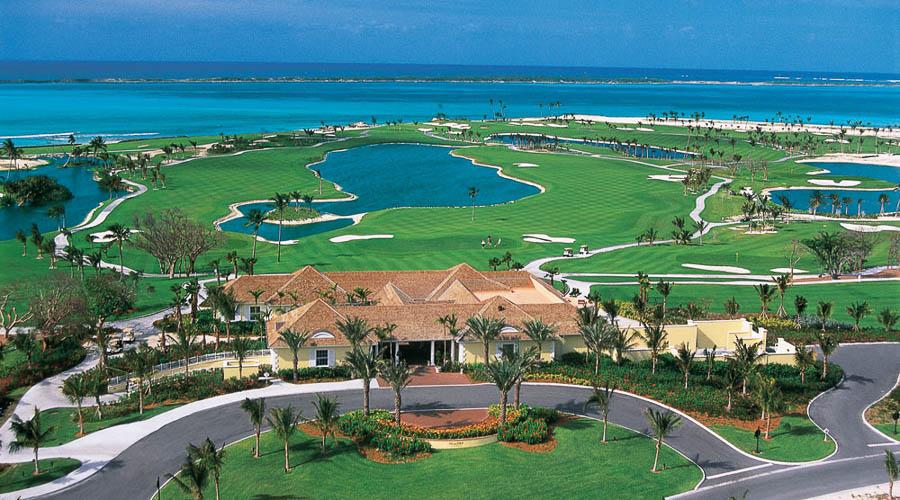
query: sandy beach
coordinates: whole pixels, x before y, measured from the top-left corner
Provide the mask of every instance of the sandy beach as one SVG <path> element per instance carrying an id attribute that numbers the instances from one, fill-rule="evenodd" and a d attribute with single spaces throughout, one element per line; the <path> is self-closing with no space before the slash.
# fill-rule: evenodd
<path id="1" fill-rule="evenodd" d="M 41 159 L 20 158 L 14 163 L 6 159 L 0 160 L 0 171 L 13 170 L 26 170 L 48 165 L 48 161 Z"/>
<path id="2" fill-rule="evenodd" d="M 882 154 L 861 154 L 839 153 L 833 153 L 817 157 L 799 160 L 798 163 L 822 162 L 839 163 L 854 163 L 874 165 L 884 165 L 900 167 L 900 155 Z M 878 137 L 882 137 L 880 132 Z"/>
<path id="3" fill-rule="evenodd" d="M 767 122 L 702 119 L 698 121 L 688 118 L 669 119 L 644 117 L 618 117 L 598 115 L 570 114 L 557 118 L 563 119 L 567 118 L 579 121 L 632 125 L 647 124 L 684 127 L 697 125 L 745 132 L 759 129 L 766 132 L 805 132 L 822 135 L 837 135 L 843 127 L 847 136 L 858 136 L 875 137 L 875 129 L 868 127 L 860 127 L 852 128 L 848 126 L 816 124 L 774 123 Z M 900 129 L 878 129 L 878 139 L 900 139 Z M 521 119 L 522 121 L 539 119 L 540 118 Z"/>

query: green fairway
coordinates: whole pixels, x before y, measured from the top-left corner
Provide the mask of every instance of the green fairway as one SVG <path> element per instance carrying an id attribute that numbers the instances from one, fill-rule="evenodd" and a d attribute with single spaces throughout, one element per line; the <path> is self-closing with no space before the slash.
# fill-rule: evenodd
<path id="1" fill-rule="evenodd" d="M 816 304 L 819 300 L 834 302 L 833 319 L 845 322 L 851 321 L 845 307 L 856 301 L 868 300 L 873 312 L 864 318 L 860 325 L 881 329 L 876 318 L 877 312 L 885 308 L 892 308 L 898 310 L 897 297 L 900 292 L 900 282 L 876 282 L 862 284 L 848 283 L 792 286 L 785 295 L 785 306 L 788 312 L 793 314 L 793 300 L 796 295 L 802 295 L 808 300 L 809 306 L 806 314 L 814 314 Z M 685 304 L 691 301 L 708 307 L 710 312 L 724 312 L 724 302 L 733 296 L 740 305 L 740 313 L 757 313 L 760 307 L 757 293 L 752 286 L 716 285 L 684 285 L 675 283 L 668 299 L 669 304 Z M 599 290 L 605 300 L 611 298 L 630 300 L 637 292 L 637 285 L 598 285 L 591 288 Z M 770 306 L 770 312 L 778 308 L 777 298 Z M 651 292 L 651 300 L 657 299 Z"/>
<path id="2" fill-rule="evenodd" d="M 630 498 L 661 498 L 691 489 L 701 480 L 702 474 L 699 468 L 666 446 L 662 451 L 659 463 L 667 468 L 656 475 L 650 471 L 654 456 L 654 443 L 645 437 L 613 425 L 609 429 L 610 442 L 604 446 L 599 443 L 600 427 L 595 421 L 580 419 L 559 426 L 554 433 L 559 445 L 550 453 L 535 453 L 507 447 L 498 443 L 471 449 L 434 452 L 431 456 L 412 463 L 384 464 L 369 461 L 359 455 L 353 443 L 343 440 L 324 457 L 320 456 L 319 439 L 302 434 L 294 438 L 291 448 L 292 473 L 284 474 L 281 442 L 271 433 L 264 433 L 261 444 L 262 458 L 254 459 L 251 454 L 252 439 L 243 440 L 227 449 L 221 479 L 222 498 L 282 498 L 287 490 L 311 498 L 495 498 L 499 495 L 510 498 L 612 498 L 626 493 Z M 163 498 L 189 498 L 170 481 L 163 490 Z M 205 496 L 213 497 L 213 487 L 210 483 Z"/>
<path id="3" fill-rule="evenodd" d="M 257 272 L 287 272 L 307 263 L 326 269 L 442 268 L 465 261 L 479 268 L 486 268 L 488 259 L 510 251 L 519 262 L 562 251 L 563 244 L 524 243 L 520 238 L 527 233 L 544 233 L 572 238 L 592 246 L 620 243 L 631 239 L 628 228 L 636 226 L 664 228 L 669 212 L 686 214 L 693 205 L 693 198 L 682 196 L 680 186 L 645 179 L 657 169 L 625 161 L 520 152 L 497 146 L 469 148 L 458 152 L 479 162 L 503 167 L 506 174 L 543 185 L 546 192 L 510 204 L 478 208 L 473 223 L 470 208 L 437 208 L 391 209 L 367 214 L 359 225 L 305 238 L 300 244 L 282 247 L 282 263 L 275 262 L 275 244 L 259 244 Z M 303 165 L 320 158 L 323 148 L 337 147 L 330 144 L 322 148 L 288 148 L 248 153 L 238 156 L 197 160 L 171 170 L 167 189 L 150 192 L 118 208 L 108 222 L 132 223 L 133 215 L 164 206 L 181 208 L 193 218 L 209 222 L 226 215 L 229 203 L 269 197 L 277 191 L 292 189 L 314 193 L 319 183 Z M 223 257 L 227 250 L 235 250 L 242 256 L 249 256 L 252 244 L 249 235 L 226 233 L 226 245 L 210 253 L 208 259 Z M 126 251 L 126 265 L 147 271 L 157 271 L 154 259 L 133 249 Z M 329 238 L 343 234 L 374 234 L 380 233 L 394 234 L 391 240 L 363 240 L 340 244 L 330 243 Z M 482 249 L 479 242 L 489 234 L 503 243 L 497 248 Z M 540 168 L 519 168 L 512 165 L 521 162 L 540 163 Z M 326 184 L 323 197 L 340 196 L 332 187 Z M 641 196 L 635 196 L 629 186 L 641 186 Z M 616 217 L 603 216 L 615 210 Z M 220 186 L 211 192 L 209 185 Z M 264 169 L 266 176 L 258 175 Z"/>
<path id="4" fill-rule="evenodd" d="M 805 415 L 788 415 L 782 417 L 780 424 L 777 428 L 770 430 L 770 438 L 767 442 L 762 436 L 759 441 L 759 456 L 765 459 L 790 462 L 800 462 L 816 460 L 827 457 L 834 451 L 835 447 L 833 440 L 824 441 L 822 431 L 815 426 Z M 712 429 L 740 449 L 751 454 L 756 454 L 756 441 L 754 431 L 727 425 L 713 425 Z M 759 421 L 759 428 L 764 432 L 765 421 Z"/>
<path id="5" fill-rule="evenodd" d="M 595 255 L 585 259 L 563 259 L 552 262 L 543 267 L 557 266 L 564 273 L 600 272 L 619 273 L 634 273 L 641 271 L 647 273 L 714 274 L 718 271 L 703 271 L 682 267 L 687 263 L 720 266 L 732 266 L 746 269 L 754 274 L 773 275 L 772 269 L 789 267 L 788 260 L 792 241 L 810 238 L 822 231 L 844 231 L 837 222 L 810 222 L 779 225 L 777 234 L 745 234 L 746 225 L 717 228 L 704 236 L 702 246 L 697 240 L 690 245 L 659 245 L 634 247 Z M 868 259 L 868 266 L 886 266 L 889 241 L 887 236 L 882 236 Z M 820 268 L 813 255 L 806 251 L 794 268 L 804 270 L 811 274 L 819 274 Z M 672 228 L 670 224 L 660 238 L 667 237 Z M 642 228 L 636 227 L 635 235 L 642 232 Z"/>
<path id="6" fill-rule="evenodd" d="M 78 428 L 76 411 L 72 408 L 52 408 L 41 412 L 41 424 L 47 427 L 54 426 L 53 436 L 42 446 L 48 447 L 61 445 L 77 439 Z M 143 414 L 134 413 L 120 417 L 108 418 L 98 421 L 93 418 L 94 412 L 94 407 L 85 407 L 83 411 L 85 416 L 85 434 L 89 434 L 112 426 L 145 420 L 177 407 L 181 405 L 161 405 L 152 408 L 146 409 Z"/>
<path id="7" fill-rule="evenodd" d="M 33 475 L 34 467 L 33 462 L 0 465 L 0 493 L 6 493 L 28 488 L 53 481 L 68 474 L 78 468 L 82 464 L 78 460 L 61 458 L 39 460 L 39 466 L 42 472 L 38 477 Z"/>

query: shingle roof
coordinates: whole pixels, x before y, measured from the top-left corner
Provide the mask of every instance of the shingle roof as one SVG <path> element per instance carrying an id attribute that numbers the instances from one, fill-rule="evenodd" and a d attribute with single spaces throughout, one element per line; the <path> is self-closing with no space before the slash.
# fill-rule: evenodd
<path id="1" fill-rule="evenodd" d="M 339 303 L 345 302 L 347 293 L 359 288 L 368 289 L 372 294 L 371 299 L 383 298 L 389 303 L 401 303 L 444 301 L 470 302 L 480 300 L 492 294 L 504 294 L 509 297 L 516 297 L 516 291 L 530 291 L 542 293 L 519 293 L 520 301 L 514 298 L 512 302 L 562 302 L 562 298 L 557 291 L 523 271 L 479 271 L 466 264 L 461 264 L 445 270 L 345 272 L 321 272 L 311 266 L 307 266 L 291 274 L 242 276 L 227 283 L 224 289 L 232 291 L 239 303 L 252 303 L 257 302 L 249 291 L 262 291 L 259 302 L 275 305 L 295 306 L 308 303 L 329 294 Z"/>

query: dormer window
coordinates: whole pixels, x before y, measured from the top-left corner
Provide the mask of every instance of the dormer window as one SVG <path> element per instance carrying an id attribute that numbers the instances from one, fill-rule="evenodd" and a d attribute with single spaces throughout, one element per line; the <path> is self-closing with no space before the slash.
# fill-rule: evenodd
<path id="1" fill-rule="evenodd" d="M 317 340 L 324 339 L 335 339 L 334 335 L 329 332 L 325 331 L 319 331 L 312 335 L 311 339 Z"/>

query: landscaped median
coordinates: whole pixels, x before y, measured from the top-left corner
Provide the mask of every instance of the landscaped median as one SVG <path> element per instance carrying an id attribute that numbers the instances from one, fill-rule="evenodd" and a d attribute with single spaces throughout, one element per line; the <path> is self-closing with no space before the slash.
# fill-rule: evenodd
<path id="1" fill-rule="evenodd" d="M 7 493 L 48 483 L 66 475 L 77 469 L 82 464 L 77 460 L 61 458 L 39 460 L 39 466 L 41 471 L 40 475 L 34 475 L 34 462 L 28 462 L 13 464 L 0 464 L 0 493 Z"/>
<path id="2" fill-rule="evenodd" d="M 304 432 L 292 440 L 290 447 L 291 473 L 283 473 L 283 449 L 281 440 L 270 431 L 261 435 L 261 458 L 253 459 L 254 438 L 249 438 L 226 447 L 220 482 L 221 496 L 225 498 L 243 498 L 282 497 L 288 490 L 310 498 L 333 497 L 336 491 L 343 497 L 389 498 L 406 497 L 474 498 L 519 497 L 617 497 L 626 492 L 629 497 L 660 498 L 692 489 L 703 477 L 698 467 L 668 447 L 661 449 L 660 465 L 666 468 L 657 474 L 650 471 L 654 456 L 654 442 L 644 436 L 610 424 L 608 444 L 599 443 L 602 424 L 589 419 L 579 418 L 559 423 L 553 434 L 557 444 L 553 450 L 538 453 L 496 443 L 474 448 L 450 450 L 432 450 L 428 456 L 411 462 L 397 463 L 381 463 L 363 457 L 352 439 L 342 437 L 329 444 L 325 454 L 321 453 L 321 438 Z M 162 490 L 163 498 L 191 498 L 170 481 Z M 211 480 L 204 489 L 204 498 L 214 498 L 214 487 Z"/>
<path id="3" fill-rule="evenodd" d="M 900 440 L 900 386 L 896 386 L 888 395 L 868 408 L 865 413 L 865 417 L 868 423 L 887 436 L 895 440 Z"/>
<path id="4" fill-rule="evenodd" d="M 832 439 L 824 440 L 825 436 L 806 415 L 806 407 L 812 398 L 841 381 L 842 369 L 832 363 L 824 380 L 820 379 L 822 364 L 817 362 L 807 367 L 802 381 L 799 368 L 778 364 L 752 364 L 755 368 L 746 373 L 747 389 L 743 395 L 743 374 L 729 372 L 735 368 L 731 362 L 715 361 L 712 365 L 701 359 L 694 360 L 689 370 L 688 389 L 684 388 L 684 374 L 671 354 L 661 354 L 654 374 L 650 360 L 614 362 L 606 356 L 601 357 L 599 373 L 595 376 L 593 358 L 583 354 L 565 354 L 559 361 L 539 365 L 527 377 L 528 381 L 561 383 L 587 386 L 608 384 L 620 390 L 648 398 L 682 411 L 701 422 L 737 448 L 764 459 L 776 461 L 798 462 L 822 459 L 834 452 L 835 445 Z M 479 365 L 469 365 L 464 368 L 475 380 L 486 380 Z M 762 387 L 765 382 L 773 383 L 775 390 L 772 398 L 764 400 Z M 770 405 L 771 419 L 762 419 L 764 402 Z M 757 453 L 755 433 L 760 428 L 760 445 Z"/>

